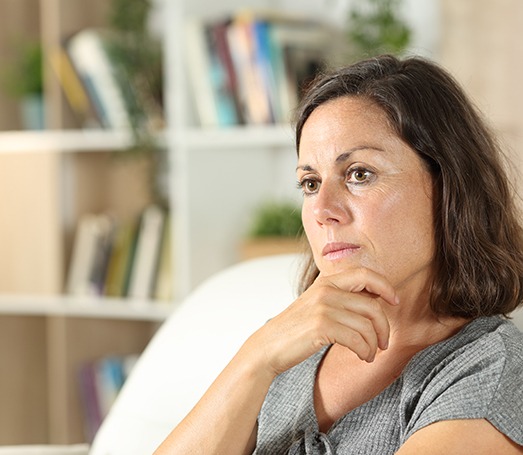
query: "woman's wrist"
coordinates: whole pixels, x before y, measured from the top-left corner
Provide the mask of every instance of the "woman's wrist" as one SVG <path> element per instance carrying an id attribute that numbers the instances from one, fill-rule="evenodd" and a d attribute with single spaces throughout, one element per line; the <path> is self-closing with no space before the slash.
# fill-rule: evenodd
<path id="1" fill-rule="evenodd" d="M 266 386 L 271 384 L 277 374 L 270 361 L 268 354 L 259 342 L 258 337 L 258 333 L 256 332 L 248 338 L 242 346 L 233 360 L 233 362 L 237 362 L 237 367 L 246 380 Z"/>

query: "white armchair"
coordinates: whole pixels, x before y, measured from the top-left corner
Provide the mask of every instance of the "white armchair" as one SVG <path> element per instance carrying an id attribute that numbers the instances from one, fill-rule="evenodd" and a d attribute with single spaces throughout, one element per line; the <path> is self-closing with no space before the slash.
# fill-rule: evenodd
<path id="1" fill-rule="evenodd" d="M 205 282 L 180 305 L 160 328 L 140 358 L 90 448 L 86 446 L 53 447 L 47 446 L 0 448 L 0 455 L 150 455 L 170 431 L 188 412 L 247 337 L 271 317 L 283 310 L 295 297 L 295 280 L 301 256 L 293 255 L 284 255 L 252 260 L 239 264 L 219 273 Z M 515 313 L 515 322 L 523 330 L 523 310 Z"/>
<path id="2" fill-rule="evenodd" d="M 249 335 L 266 321 L 287 306 L 293 299 L 294 283 L 299 257 L 291 254 L 247 261 L 234 266 L 210 278 L 192 293 L 162 326 L 143 353 L 96 437 L 89 455 L 142 455 L 151 453 L 191 408 Z"/>

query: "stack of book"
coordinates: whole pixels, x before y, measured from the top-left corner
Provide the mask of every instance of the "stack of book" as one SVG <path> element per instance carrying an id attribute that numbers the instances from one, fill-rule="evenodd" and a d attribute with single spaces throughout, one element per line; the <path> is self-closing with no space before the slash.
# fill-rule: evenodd
<path id="1" fill-rule="evenodd" d="M 124 356 L 113 356 L 104 358 L 82 365 L 78 371 L 79 377 L 79 390 L 83 408 L 84 415 L 85 435 L 88 441 L 92 441 L 103 420 L 107 415 L 117 396 L 124 384 L 139 356 L 133 354 Z"/>
<path id="2" fill-rule="evenodd" d="M 172 300 L 173 294 L 170 216 L 154 204 L 144 210 L 140 218 L 130 223 L 117 223 L 108 214 L 85 214 L 79 221 L 73 246 L 67 281 L 67 293 L 76 296 L 101 296 L 118 298 Z"/>
<path id="3" fill-rule="evenodd" d="M 145 127 L 163 125 L 163 114 L 152 100 L 154 94 L 145 92 L 144 83 L 140 87 L 130 78 L 129 70 L 119 59 L 115 58 L 115 35 L 108 30 L 93 28 L 86 28 L 63 40 L 61 44 L 50 51 L 50 64 L 60 84 L 64 94 L 79 125 L 85 128 L 128 129 L 138 126 Z"/>
<path id="4" fill-rule="evenodd" d="M 199 123 L 206 127 L 246 124 L 258 125 L 288 122 L 306 85 L 326 65 L 326 51 L 333 32 L 320 23 L 293 18 L 243 12 L 222 20 L 205 20 L 199 17 L 187 20 L 185 28 L 185 53 L 192 91 Z"/>

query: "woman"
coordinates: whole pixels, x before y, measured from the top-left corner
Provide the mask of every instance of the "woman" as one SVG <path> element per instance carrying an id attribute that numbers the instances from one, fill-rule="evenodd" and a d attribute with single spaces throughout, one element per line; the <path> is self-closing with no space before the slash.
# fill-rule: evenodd
<path id="1" fill-rule="evenodd" d="M 156 453 L 161 454 L 427 454 L 523 454 L 523 334 L 502 316 L 517 308 L 523 297 L 523 236 L 498 148 L 478 114 L 450 76 L 436 65 L 418 58 L 402 60 L 382 55 L 323 76 L 314 83 L 299 108 L 296 132 L 298 157 L 297 178 L 304 195 L 302 221 L 312 253 L 303 281 L 303 292 L 293 304 L 252 334 L 190 414 L 172 432 Z"/>

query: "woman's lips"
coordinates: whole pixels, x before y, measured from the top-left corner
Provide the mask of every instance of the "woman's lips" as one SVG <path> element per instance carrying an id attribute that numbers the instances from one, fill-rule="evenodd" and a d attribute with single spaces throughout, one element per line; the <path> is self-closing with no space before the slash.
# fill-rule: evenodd
<path id="1" fill-rule="evenodd" d="M 325 246 L 322 252 L 323 257 L 328 260 L 334 260 L 341 259 L 350 255 L 354 253 L 359 250 L 359 246 L 357 245 L 346 243 L 337 242 L 335 243 L 330 243 Z"/>

